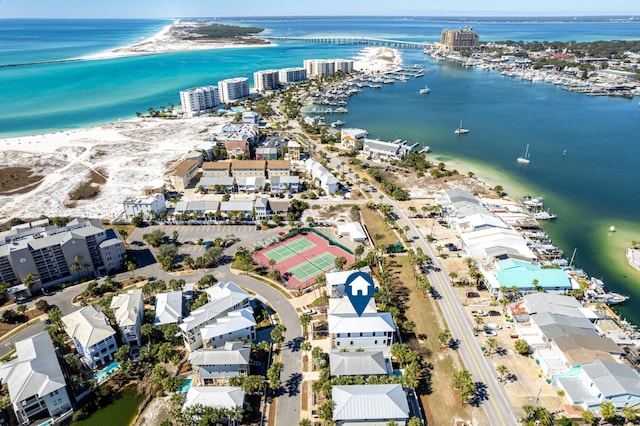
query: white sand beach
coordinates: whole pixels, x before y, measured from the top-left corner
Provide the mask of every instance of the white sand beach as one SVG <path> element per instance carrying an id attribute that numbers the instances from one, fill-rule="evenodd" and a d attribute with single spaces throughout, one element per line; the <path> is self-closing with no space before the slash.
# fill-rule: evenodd
<path id="1" fill-rule="evenodd" d="M 138 43 L 76 58 L 80 60 L 89 60 L 110 59 L 122 57 L 148 55 L 195 50 L 207 50 L 229 48 L 254 47 L 260 46 L 261 47 L 274 46 L 270 43 L 266 43 L 258 38 L 253 44 L 249 38 L 247 42 L 231 41 L 227 41 L 187 40 L 183 38 L 187 33 L 187 29 L 195 27 L 205 25 L 205 22 L 185 21 L 175 21 L 175 22 L 162 28 L 162 29 L 150 37 Z"/>
<path id="2" fill-rule="evenodd" d="M 396 49 L 388 47 L 366 47 L 359 52 L 354 58 L 354 69 L 360 71 L 368 73 L 385 73 L 397 71 L 402 65 L 402 60 L 400 52 Z"/>

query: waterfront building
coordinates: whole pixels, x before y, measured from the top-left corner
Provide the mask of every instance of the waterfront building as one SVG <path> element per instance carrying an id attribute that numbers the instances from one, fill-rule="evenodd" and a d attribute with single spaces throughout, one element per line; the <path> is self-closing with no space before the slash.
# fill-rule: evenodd
<path id="1" fill-rule="evenodd" d="M 121 268 L 125 251 L 123 242 L 119 234 L 113 229 L 105 230 L 98 219 L 74 219 L 65 226 L 61 227 L 50 225 L 48 219 L 40 221 L 14 226 L 10 231 L 0 237 L 0 282 L 15 284 L 21 283 L 28 274 L 35 273 L 37 277 L 31 291 L 48 287 L 64 282 L 74 280 L 93 274 L 99 276 Z"/>
<path id="2" fill-rule="evenodd" d="M 391 421 L 400 426 L 405 426 L 410 416 L 409 404 L 405 392 L 400 384 L 380 384 L 378 385 L 350 385 L 332 386 L 332 399 L 334 403 L 333 420 L 339 424 L 346 426 L 350 425 L 354 426 L 367 424 L 386 425 Z"/>
<path id="3" fill-rule="evenodd" d="M 248 79 L 243 77 L 239 77 L 235 78 L 227 79 L 218 82 L 218 90 L 221 103 L 230 103 L 244 98 L 250 95 L 249 88 Z"/>
<path id="4" fill-rule="evenodd" d="M 188 187 L 195 175 L 199 167 L 199 164 L 197 160 L 182 160 L 173 164 L 165 173 L 165 178 L 170 187 L 177 191 L 183 191 Z"/>
<path id="5" fill-rule="evenodd" d="M 562 269 L 550 268 L 543 268 L 533 262 L 516 259 L 508 259 L 497 262 L 496 269 L 484 274 L 490 293 L 495 297 L 504 297 L 504 295 L 500 295 L 501 288 L 507 288 L 511 289 L 515 287 L 519 293 L 524 294 L 537 292 L 541 290 L 552 293 L 566 293 L 572 290 L 572 283 L 566 271 Z"/>
<path id="6" fill-rule="evenodd" d="M 364 141 L 368 137 L 368 133 L 365 129 L 351 128 L 342 128 L 341 131 L 341 142 L 345 147 L 349 147 L 358 150 L 362 150 Z"/>
<path id="7" fill-rule="evenodd" d="M 448 50 L 454 50 L 456 51 L 464 49 L 472 49 L 479 46 L 479 36 L 475 33 L 471 27 L 465 27 L 461 29 L 444 29 L 441 34 L 440 45 Z"/>
<path id="8" fill-rule="evenodd" d="M 89 368 L 94 369 L 105 365 L 109 362 L 113 361 L 113 356 L 117 352 L 118 348 L 115 338 L 115 330 L 110 326 L 108 318 L 102 313 L 95 310 L 94 306 L 89 305 L 78 310 L 61 318 L 65 331 L 72 340 L 76 350 L 80 356 L 83 363 Z"/>
<path id="9" fill-rule="evenodd" d="M 347 74 L 348 74 L 353 72 L 354 62 L 353 60 L 341 59 L 334 59 L 334 66 L 335 72 L 341 72 Z"/>
<path id="10" fill-rule="evenodd" d="M 224 346 L 214 349 L 200 349 L 194 352 L 189 355 L 189 362 L 195 371 L 197 380 L 200 385 L 206 386 L 210 385 L 219 386 L 227 384 L 232 377 L 246 377 L 249 372 L 249 366 L 251 347 L 240 342 L 227 342 Z"/>
<path id="11" fill-rule="evenodd" d="M 313 78 L 320 78 L 324 76 L 331 75 L 335 73 L 335 63 L 333 60 L 321 59 L 309 59 L 304 61 L 304 66 L 307 76 Z"/>
<path id="12" fill-rule="evenodd" d="M 253 310 L 249 307 L 238 310 L 229 312 L 226 316 L 220 317 L 213 323 L 202 327 L 200 331 L 202 335 L 203 347 L 207 349 L 214 349 L 223 346 L 228 342 L 237 341 L 251 342 L 255 340 L 256 336 L 255 332 L 256 322 L 253 315 Z"/>
<path id="13" fill-rule="evenodd" d="M 179 290 L 157 294 L 155 298 L 155 317 L 153 323 L 154 326 L 158 325 L 180 323 L 183 316 L 182 311 L 183 306 L 182 291 Z"/>
<path id="14" fill-rule="evenodd" d="M 46 417 L 55 417 L 72 409 L 71 402 L 66 387 L 66 383 L 49 334 L 45 331 L 15 343 L 16 358 L 4 363 L 0 368 L 0 381 L 5 384 L 9 393 L 10 401 L 18 423 L 23 424 L 41 423 Z"/>
<path id="15" fill-rule="evenodd" d="M 226 177 L 231 176 L 231 162 L 225 161 L 218 161 L 216 162 L 204 162 L 202 165 L 202 177 Z"/>
<path id="16" fill-rule="evenodd" d="M 297 67 L 293 68 L 285 68 L 279 70 L 279 81 L 282 83 L 292 83 L 304 81 L 307 79 L 307 73 L 305 67 Z"/>
<path id="17" fill-rule="evenodd" d="M 375 139 L 364 138 L 362 152 L 369 158 L 391 161 L 396 160 L 402 160 L 407 154 L 416 150 L 419 145 L 420 144 L 416 143 L 410 145 L 407 141 L 397 140 L 390 142 L 382 141 Z"/>
<path id="18" fill-rule="evenodd" d="M 154 179 L 144 184 L 141 188 L 141 195 L 149 195 L 155 193 L 160 193 L 164 194 L 165 190 L 165 182 L 161 179 Z"/>
<path id="19" fill-rule="evenodd" d="M 198 114 L 211 109 L 220 104 L 219 94 L 219 90 L 217 86 L 204 86 L 202 87 L 192 88 L 180 92 L 180 100 L 183 112 L 188 118 Z"/>
<path id="20" fill-rule="evenodd" d="M 266 91 L 278 89 L 280 84 L 279 77 L 280 71 L 271 69 L 273 70 L 261 70 L 253 73 L 254 83 L 254 87 L 257 92 L 263 93 Z"/>
<path id="21" fill-rule="evenodd" d="M 163 193 L 151 193 L 145 196 L 127 197 L 123 202 L 125 217 L 129 220 L 140 214 L 146 219 L 157 217 L 158 214 L 166 210 L 166 201 Z"/>
<path id="22" fill-rule="evenodd" d="M 110 308 L 113 312 L 115 319 L 120 331 L 120 336 L 123 343 L 132 346 L 136 345 L 139 346 L 142 344 L 142 337 L 141 328 L 144 318 L 144 307 L 142 289 L 135 289 L 114 296 L 111 301 Z"/>

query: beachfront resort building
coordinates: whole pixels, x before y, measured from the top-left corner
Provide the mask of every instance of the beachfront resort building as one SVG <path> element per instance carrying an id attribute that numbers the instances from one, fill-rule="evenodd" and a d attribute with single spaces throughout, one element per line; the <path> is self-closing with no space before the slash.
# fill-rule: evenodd
<path id="1" fill-rule="evenodd" d="M 104 365 L 113 360 L 113 356 L 117 352 L 118 348 L 115 338 L 115 331 L 109 324 L 108 318 L 102 313 L 95 310 L 94 306 L 89 305 L 78 310 L 61 318 L 65 331 L 72 340 L 77 352 L 80 356 L 83 363 L 88 367 L 94 369 Z"/>
<path id="2" fill-rule="evenodd" d="M 7 385 L 12 407 L 19 424 L 39 424 L 49 417 L 54 417 L 71 410 L 71 404 L 63 374 L 49 335 L 46 331 L 15 343 L 16 358 L 3 364 L 0 368 L 0 382 Z"/>
<path id="3" fill-rule="evenodd" d="M 279 81 L 282 83 L 292 83 L 304 81 L 307 79 L 307 73 L 305 67 L 297 67 L 293 68 L 285 68 L 279 70 Z"/>
<path id="4" fill-rule="evenodd" d="M 180 91 L 180 101 L 182 110 L 185 116 L 192 117 L 206 111 L 214 108 L 220 104 L 219 91 L 218 86 L 204 86 Z"/>
<path id="5" fill-rule="evenodd" d="M 122 343 L 132 346 L 142 344 L 142 337 L 141 328 L 144 317 L 144 309 L 142 289 L 134 289 L 113 297 L 110 307 L 114 314 L 115 319 L 120 331 Z"/>
<path id="6" fill-rule="evenodd" d="M 166 210 L 166 201 L 163 193 L 149 193 L 151 194 L 125 198 L 123 202 L 125 217 L 129 220 L 140 214 L 143 218 L 148 219 L 157 217 L 158 214 Z"/>
<path id="7" fill-rule="evenodd" d="M 30 273 L 37 275 L 31 291 L 69 281 L 90 275 L 102 275 L 121 268 L 125 251 L 123 242 L 119 234 L 112 229 L 105 230 L 98 219 L 74 219 L 65 226 L 61 227 L 50 225 L 48 219 L 15 226 L 7 233 L 0 237 L 0 282 L 15 284 L 21 283 Z"/>
<path id="8" fill-rule="evenodd" d="M 471 27 L 465 27 L 461 29 L 444 29 L 441 34 L 441 38 L 440 45 L 448 50 L 454 50 L 471 49 L 479 46 L 479 36 L 475 33 Z"/>
<path id="9" fill-rule="evenodd" d="M 253 74 L 254 82 L 254 87 L 257 92 L 263 93 L 266 91 L 278 89 L 280 84 L 279 77 L 280 71 L 272 69 L 270 70 L 262 70 L 258 71 Z"/>
<path id="10" fill-rule="evenodd" d="M 198 170 L 199 164 L 197 160 L 191 160 L 182 160 L 175 163 L 165 172 L 165 178 L 169 186 L 176 191 L 183 191 L 188 187 Z"/>
<path id="11" fill-rule="evenodd" d="M 321 78 L 321 77 L 335 74 L 336 72 L 349 73 L 353 72 L 353 60 L 337 59 L 308 59 L 303 62 L 306 73 L 308 77 L 317 78 Z"/>
<path id="12" fill-rule="evenodd" d="M 244 98 L 250 95 L 248 79 L 243 77 L 238 77 L 236 78 L 226 79 L 218 82 L 218 87 L 220 102 L 225 103 L 230 103 Z"/>

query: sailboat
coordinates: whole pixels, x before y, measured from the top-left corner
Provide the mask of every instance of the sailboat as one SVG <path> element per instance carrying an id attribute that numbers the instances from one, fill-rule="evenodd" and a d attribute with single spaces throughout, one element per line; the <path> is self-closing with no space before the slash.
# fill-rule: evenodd
<path id="1" fill-rule="evenodd" d="M 464 134 L 469 133 L 469 130 L 462 127 L 462 121 L 461 119 L 459 126 L 454 132 L 456 134 Z"/>
<path id="2" fill-rule="evenodd" d="M 529 159 L 529 144 L 527 144 L 526 149 L 524 155 L 517 158 L 517 162 L 520 164 L 529 164 L 530 160 Z"/>
<path id="3" fill-rule="evenodd" d="M 419 91 L 419 94 L 427 94 L 431 92 L 431 90 L 426 83 L 423 89 L 422 87 Z"/>

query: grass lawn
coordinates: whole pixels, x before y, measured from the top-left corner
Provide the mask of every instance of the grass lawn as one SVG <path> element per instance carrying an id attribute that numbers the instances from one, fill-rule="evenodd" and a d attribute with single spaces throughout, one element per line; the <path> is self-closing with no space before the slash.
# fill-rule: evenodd
<path id="1" fill-rule="evenodd" d="M 380 246 L 380 245 L 384 246 L 390 244 L 394 244 L 400 241 L 384 221 L 377 210 L 364 207 L 361 210 L 362 217 L 373 240 L 375 245 Z M 383 237 L 379 239 L 374 238 L 378 235 Z"/>

